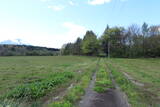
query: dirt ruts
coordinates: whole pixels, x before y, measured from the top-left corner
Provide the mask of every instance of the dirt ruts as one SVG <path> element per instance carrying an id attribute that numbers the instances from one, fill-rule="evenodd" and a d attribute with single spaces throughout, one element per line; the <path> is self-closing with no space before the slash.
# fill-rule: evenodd
<path id="1" fill-rule="evenodd" d="M 120 87 L 118 85 L 115 81 L 112 74 L 110 68 L 109 70 L 109 67 L 107 71 L 109 72 L 110 77 L 112 81 L 113 86 L 114 84 L 115 89 L 112 89 L 113 93 L 113 96 L 115 96 L 115 103 L 116 103 L 115 107 L 130 107 L 131 106 L 128 102 L 128 101 L 127 97 L 125 93 L 121 91 Z M 112 106 L 105 106 L 108 107 L 114 107 Z M 107 64 L 106 65 L 108 68 Z"/>
<path id="2" fill-rule="evenodd" d="M 130 81 L 137 86 L 142 87 L 146 86 L 142 83 L 138 81 L 131 76 L 130 75 L 119 68 L 121 70 L 117 71 L 123 73 L 126 78 Z M 115 67 L 118 65 L 112 64 L 114 68 Z"/>
<path id="3" fill-rule="evenodd" d="M 140 87 L 144 87 L 144 84 L 137 81 L 132 77 L 131 76 L 124 72 L 122 72 L 126 77 L 126 78 L 132 82 L 134 84 Z"/>
<path id="4" fill-rule="evenodd" d="M 69 89 L 73 87 L 74 83 L 71 83 L 66 90 L 66 88 L 63 88 L 59 89 L 59 92 L 57 92 L 57 95 L 53 95 L 47 96 L 46 97 L 42 99 L 44 103 L 43 102 L 42 107 L 46 107 L 46 105 L 48 105 L 53 102 L 60 100 L 64 97 Z"/>
<path id="5" fill-rule="evenodd" d="M 130 105 L 129 105 L 126 97 L 124 93 L 120 91 L 120 89 L 112 77 L 112 74 L 110 74 L 110 75 L 112 79 L 113 84 L 115 85 L 115 89 L 110 89 L 103 93 L 98 93 L 94 91 L 93 90 L 95 84 L 96 76 L 96 72 L 98 72 L 98 67 L 97 65 L 97 69 L 93 76 L 88 88 L 86 90 L 86 94 L 81 98 L 83 99 L 79 102 L 78 106 L 81 107 L 130 107 Z"/>
<path id="6" fill-rule="evenodd" d="M 83 96 L 81 101 L 79 102 L 78 106 L 81 107 L 92 107 L 93 100 L 94 100 L 96 96 L 96 92 L 94 91 L 93 90 L 93 89 L 95 85 L 96 77 L 96 73 L 98 70 L 99 63 L 100 59 L 98 59 L 96 67 L 96 71 L 93 73 L 92 78 L 88 87 L 85 91 L 85 95 Z"/>
<path id="7" fill-rule="evenodd" d="M 91 106 L 93 101 L 91 101 L 95 99 L 96 92 L 94 91 L 93 90 L 95 82 L 96 76 L 96 72 L 95 72 L 92 77 L 92 79 L 88 87 L 85 91 L 86 92 L 84 96 L 83 95 L 82 99 L 79 104 L 79 107 L 93 107 Z"/>
<path id="8" fill-rule="evenodd" d="M 110 89 L 105 92 L 100 94 L 96 93 L 98 94 L 96 95 L 94 100 L 93 101 L 92 105 L 88 107 L 129 107 L 128 102 L 125 101 L 123 97 L 124 96 L 119 90 L 115 89 Z"/>

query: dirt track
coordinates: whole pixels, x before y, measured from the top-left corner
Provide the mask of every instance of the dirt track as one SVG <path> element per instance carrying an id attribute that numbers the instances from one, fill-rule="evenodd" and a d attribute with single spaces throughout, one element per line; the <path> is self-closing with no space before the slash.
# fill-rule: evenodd
<path id="1" fill-rule="evenodd" d="M 96 95 L 92 102 L 93 102 L 91 106 L 89 107 L 129 107 L 128 103 L 124 100 L 123 95 L 121 92 L 115 89 L 111 89 L 109 90 L 108 90 L 104 93 L 98 94 Z"/>
<path id="2" fill-rule="evenodd" d="M 84 99 L 80 102 L 79 107 L 129 107 L 128 103 L 124 100 L 123 95 L 122 93 L 115 89 L 112 89 L 108 90 L 104 93 L 102 93 L 100 94 L 93 91 L 89 92 Z"/>
<path id="3" fill-rule="evenodd" d="M 129 105 L 124 93 L 120 91 L 119 87 L 117 86 L 116 85 L 116 89 L 110 89 L 103 93 L 98 93 L 94 91 L 93 90 L 95 82 L 96 76 L 96 72 L 93 76 L 89 86 L 86 90 L 86 92 L 85 96 L 83 96 L 81 101 L 79 102 L 78 106 L 81 107 L 130 107 L 130 105 Z M 114 80 L 112 81 L 114 82 Z M 114 84 L 116 83 L 112 83 Z"/>

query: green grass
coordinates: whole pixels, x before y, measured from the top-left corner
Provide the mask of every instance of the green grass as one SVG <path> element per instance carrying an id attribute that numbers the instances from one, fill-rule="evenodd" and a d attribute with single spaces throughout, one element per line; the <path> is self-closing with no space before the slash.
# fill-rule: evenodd
<path id="1" fill-rule="evenodd" d="M 51 93 L 59 93 L 57 89 L 62 88 L 67 89 L 68 86 L 73 83 L 75 85 L 70 89 L 68 90 L 66 95 L 64 96 L 62 100 L 50 104 L 50 107 L 71 107 L 75 106 L 76 102 L 81 99 L 81 98 L 85 93 L 85 89 L 87 88 L 92 76 L 93 72 L 96 70 L 97 58 L 91 57 L 69 56 L 30 56 L 26 57 L 0 57 L 0 104 L 5 105 L 13 105 L 13 107 L 18 107 L 19 99 L 24 99 L 31 103 L 36 101 L 40 103 L 33 103 L 33 107 L 39 106 L 42 100 L 45 96 Z M 149 105 L 155 107 L 159 104 L 160 100 L 159 101 L 160 95 L 160 65 L 160 59 L 120 59 L 116 58 L 107 60 L 102 58 L 99 63 L 99 68 L 97 74 L 94 90 L 101 93 L 106 91 L 108 89 L 113 87 L 111 80 L 109 76 L 109 72 L 107 72 L 106 62 L 110 69 L 116 82 L 120 87 L 122 91 L 126 93 L 129 99 L 129 103 L 134 107 L 145 107 Z M 121 71 L 125 72 L 139 82 L 143 83 L 145 87 L 139 87 L 134 84 L 125 77 Z"/>
<path id="2" fill-rule="evenodd" d="M 12 90 L 8 92 L 5 96 L 7 98 L 21 99 L 26 98 L 32 100 L 32 99 L 36 99 L 43 96 L 48 92 L 51 90 L 53 90 L 57 86 L 63 84 L 65 82 L 67 82 L 74 77 L 74 74 L 71 72 L 55 72 L 46 79 L 36 82 L 31 83 L 29 84 L 25 84 L 18 86 Z"/>
<path id="3" fill-rule="evenodd" d="M 83 71 L 80 75 L 80 77 L 82 78 L 78 79 L 77 84 L 73 85 L 75 86 L 69 90 L 68 91 L 66 95 L 65 95 L 61 101 L 54 102 L 48 106 L 51 107 L 74 107 L 76 106 L 76 102 L 80 100 L 83 95 L 85 94 L 85 90 L 88 86 L 92 78 L 92 76 L 96 69 L 96 63 L 91 63 L 93 64 L 90 64 L 83 69 L 82 71 Z"/>
<path id="4" fill-rule="evenodd" d="M 73 104 L 69 103 L 71 102 L 65 101 L 58 101 L 60 102 L 56 102 L 49 106 L 52 107 L 74 107 Z"/>
<path id="5" fill-rule="evenodd" d="M 28 101 L 34 102 L 35 100 L 37 101 L 44 96 L 50 93 L 50 92 L 55 93 L 57 92 L 59 87 L 62 87 L 62 85 L 66 87 L 69 86 L 64 84 L 71 84 L 72 82 L 76 82 L 82 79 L 81 71 L 95 62 L 97 58 L 89 57 L 68 56 L 39 56 L 35 56 L 31 57 L 0 57 L 0 96 L 1 100 L 5 99 L 10 100 L 5 102 L 10 102 L 13 98 L 14 101 L 21 99 L 24 99 Z"/>
<path id="6" fill-rule="evenodd" d="M 102 93 L 106 91 L 107 89 L 112 88 L 113 88 L 112 82 L 110 77 L 109 74 L 109 73 L 106 68 L 104 61 L 104 59 L 101 59 L 99 63 L 99 70 L 97 71 L 96 78 L 95 86 L 94 90 L 97 92 Z"/>
<path id="7" fill-rule="evenodd" d="M 109 59 L 111 60 L 107 60 L 108 65 L 109 65 L 115 79 L 118 84 L 121 88 L 127 95 L 129 99 L 129 101 L 132 105 L 134 107 L 138 107 L 140 106 L 145 107 L 149 105 L 155 107 L 157 107 L 160 100 L 158 97 L 160 98 L 160 91 L 158 91 L 160 86 L 159 77 L 160 79 L 160 70 L 159 72 L 160 66 L 159 67 L 160 61 L 160 59 Z M 126 78 L 122 72 L 125 72 L 131 76 L 137 81 L 144 84 L 144 87 L 137 86 L 130 81 L 126 79 Z"/>

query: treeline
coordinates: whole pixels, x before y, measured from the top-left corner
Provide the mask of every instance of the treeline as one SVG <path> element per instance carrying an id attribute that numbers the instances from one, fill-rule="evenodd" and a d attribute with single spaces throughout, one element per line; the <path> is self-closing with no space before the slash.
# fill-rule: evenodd
<path id="1" fill-rule="evenodd" d="M 127 28 L 121 27 L 111 27 L 111 29 L 108 25 L 105 30 L 101 36 L 99 37 L 92 31 L 87 31 L 83 38 L 76 38 L 78 39 L 74 42 L 76 43 L 68 43 L 64 45 L 63 46 L 61 50 L 61 54 L 66 55 L 80 55 L 97 56 L 101 56 L 120 57 L 132 58 L 141 57 L 160 57 L 160 25 L 148 26 L 148 24 L 144 23 L 141 27 L 137 25 L 132 25 Z"/>
<path id="2" fill-rule="evenodd" d="M 58 55 L 60 50 L 58 49 L 51 48 L 41 47 L 34 46 L 20 45 L 0 45 L 0 56 L 53 56 Z"/>

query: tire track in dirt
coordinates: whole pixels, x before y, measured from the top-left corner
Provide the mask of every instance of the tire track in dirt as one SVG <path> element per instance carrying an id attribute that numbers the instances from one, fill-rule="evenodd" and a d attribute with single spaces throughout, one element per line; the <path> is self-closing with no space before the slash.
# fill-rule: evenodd
<path id="1" fill-rule="evenodd" d="M 127 73 L 123 71 L 120 69 L 118 72 L 124 73 L 122 74 L 130 81 L 137 86 L 142 87 L 146 86 L 142 83 L 136 80 L 131 76 Z M 117 65 L 113 64 L 112 63 L 113 67 L 117 67 L 115 66 Z M 110 62 L 110 64 L 111 64 L 111 63 Z"/>
<path id="2" fill-rule="evenodd" d="M 131 106 L 128 102 L 128 101 L 127 97 L 125 93 L 121 91 L 120 87 L 118 85 L 115 81 L 113 77 L 112 73 L 108 66 L 107 67 L 107 63 L 106 62 L 106 70 L 107 68 L 109 69 L 105 71 L 108 71 L 110 76 L 110 77 L 112 81 L 113 86 L 114 84 L 115 89 L 112 89 L 115 91 L 113 92 L 116 97 L 115 99 L 117 100 L 115 102 L 118 104 L 114 107 L 131 107 Z"/>
<path id="3" fill-rule="evenodd" d="M 96 72 L 98 72 L 99 67 L 97 64 L 97 68 L 96 71 L 92 77 L 92 79 L 90 83 L 88 88 L 86 89 L 86 93 L 82 98 L 82 100 L 80 101 L 78 106 L 81 107 L 130 107 L 130 105 L 129 105 L 126 97 L 125 94 L 121 92 L 119 87 L 118 86 L 115 82 L 111 73 L 110 71 L 110 76 L 112 80 L 113 84 L 114 86 L 115 84 L 115 89 L 110 89 L 103 93 L 98 93 L 94 91 L 93 90 L 95 84 L 96 76 Z"/>
<path id="4" fill-rule="evenodd" d="M 157 102 L 152 102 L 151 102 L 150 106 L 152 106 L 152 103 L 154 104 L 157 103 L 159 106 L 160 104 L 159 105 L 160 99 L 160 97 L 156 96 L 158 95 L 153 93 L 148 89 L 148 87 L 152 87 L 152 85 L 150 84 L 145 85 L 147 84 L 145 83 L 140 82 L 134 78 L 126 72 L 124 71 L 119 67 L 119 68 L 118 72 L 121 72 L 126 78 L 127 79 L 140 89 L 139 91 L 141 91 L 141 93 L 145 93 L 147 97 L 150 97 L 156 101 Z M 116 64 L 111 63 L 109 63 L 113 65 L 113 67 L 118 67 Z"/>
<path id="5" fill-rule="evenodd" d="M 85 95 L 81 98 L 83 99 L 79 102 L 78 106 L 81 107 L 92 107 L 92 99 L 93 101 L 96 95 L 96 93 L 97 92 L 93 91 L 94 85 L 95 87 L 96 75 L 97 70 L 98 71 L 100 59 L 98 59 L 96 67 L 96 71 L 94 72 L 92 76 L 92 80 L 91 80 L 89 85 L 87 89 L 85 91 Z"/>
<path id="6" fill-rule="evenodd" d="M 137 81 L 132 77 L 125 72 L 122 72 L 126 78 L 132 82 L 134 84 L 140 87 L 144 87 L 144 84 Z"/>
<path id="7" fill-rule="evenodd" d="M 45 107 L 50 104 L 56 101 L 59 101 L 60 100 L 65 96 L 69 89 L 71 89 L 74 85 L 74 83 L 71 83 L 68 88 L 66 88 L 59 90 L 59 93 L 55 96 L 50 96 L 50 97 L 45 100 L 47 101 L 44 101 L 44 104 L 43 102 L 42 107 Z"/>

